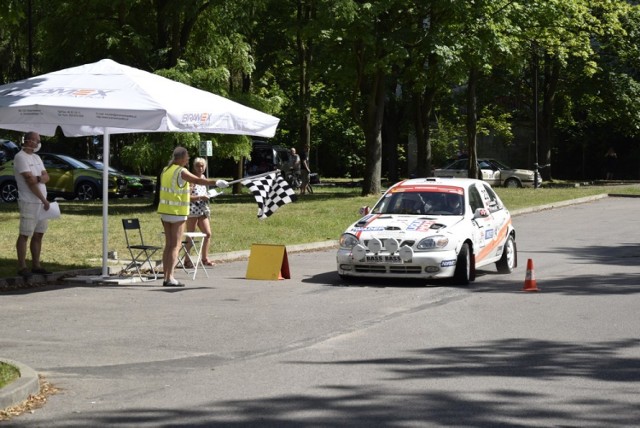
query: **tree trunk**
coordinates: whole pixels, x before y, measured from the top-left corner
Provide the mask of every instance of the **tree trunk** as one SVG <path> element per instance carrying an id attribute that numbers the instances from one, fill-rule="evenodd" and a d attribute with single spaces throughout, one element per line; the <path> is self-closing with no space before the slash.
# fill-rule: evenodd
<path id="1" fill-rule="evenodd" d="M 432 159 L 430 135 L 430 119 L 433 109 L 433 103 L 436 92 L 434 88 L 428 86 L 423 94 L 416 94 L 413 99 L 414 121 L 414 127 L 416 136 L 417 150 L 417 169 L 416 173 L 418 177 L 427 177 L 432 175 Z"/>
<path id="2" fill-rule="evenodd" d="M 544 73 L 543 92 L 542 107 L 540 129 L 540 150 L 538 154 L 540 155 L 540 165 L 551 165 L 551 153 L 553 142 L 553 125 L 554 119 L 553 114 L 553 110 L 561 68 L 560 63 L 556 60 L 547 57 L 545 61 Z M 543 180 L 548 181 L 552 180 L 551 166 L 540 170 Z"/>
<path id="3" fill-rule="evenodd" d="M 301 152 L 311 144 L 311 120 L 310 97 L 310 81 L 309 72 L 311 64 L 311 42 L 303 37 L 303 28 L 310 22 L 313 12 L 312 7 L 301 0 L 297 1 L 297 32 L 296 36 L 298 60 L 299 64 L 299 96 L 298 103 L 300 123 L 299 143 Z"/>
<path id="4" fill-rule="evenodd" d="M 482 176 L 478 167 L 477 156 L 477 86 L 479 78 L 479 72 L 477 67 L 473 66 L 469 71 L 467 94 L 467 115 L 466 120 L 467 136 L 468 168 L 468 178 L 481 178 Z"/>
<path id="5" fill-rule="evenodd" d="M 384 80 L 385 76 L 382 70 L 378 70 L 374 76 L 369 89 L 366 105 L 365 105 L 363 122 L 364 128 L 366 157 L 365 174 L 362 192 L 362 196 L 378 194 L 381 192 L 382 130 L 383 117 L 384 113 L 385 87 Z M 365 96 L 368 94 L 361 94 Z"/>
<path id="6" fill-rule="evenodd" d="M 402 103 L 398 102 L 396 97 L 390 94 L 385 104 L 384 115 L 384 120 L 382 130 L 382 174 L 386 174 L 387 178 L 392 182 L 396 182 L 399 180 L 398 149 L 400 142 L 400 132 L 403 115 L 404 115 Z M 394 80 L 389 86 L 391 93 L 395 92 L 397 85 L 397 80 Z"/>

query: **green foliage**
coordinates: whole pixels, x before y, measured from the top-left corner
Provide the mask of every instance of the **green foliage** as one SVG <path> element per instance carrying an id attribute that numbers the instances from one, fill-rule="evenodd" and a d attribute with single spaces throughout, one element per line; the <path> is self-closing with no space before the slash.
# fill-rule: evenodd
<path id="1" fill-rule="evenodd" d="M 501 138 L 507 142 L 511 141 L 513 137 L 513 134 L 511 126 L 511 114 L 500 110 L 498 106 L 489 104 L 483 107 L 478 121 L 478 135 L 488 136 L 491 135 Z"/>
<path id="2" fill-rule="evenodd" d="M 368 164 L 379 160 L 367 157 L 365 138 L 379 132 L 380 99 L 394 119 L 381 126 L 393 126 L 400 144 L 396 154 L 402 160 L 414 154 L 406 152 L 406 142 L 415 129 L 431 127 L 431 157 L 435 164 L 455 154 L 466 114 L 465 83 L 472 67 L 480 70 L 478 132 L 528 146 L 530 137 L 522 130 L 513 137 L 514 122 L 533 130 L 532 53 L 538 53 L 540 109 L 551 154 L 585 143 L 600 153 L 603 136 L 625 140 L 631 151 L 640 136 L 640 6 L 623 0 L 433 0 L 422 2 L 411 0 L 358 1 L 354 0 L 239 0 L 234 2 L 117 0 L 70 1 L 66 0 L 32 0 L 33 56 L 28 55 L 27 1 L 5 0 L 0 13 L 0 84 L 28 77 L 28 60 L 33 59 L 33 75 L 108 58 L 210 91 L 282 118 L 274 142 L 288 147 L 299 145 L 302 114 L 310 110 L 314 169 L 322 174 L 358 176 L 369 173 Z M 113 136 L 114 164 L 126 164 L 129 168 L 152 174 L 165 163 L 175 144 L 186 144 L 196 153 L 199 140 L 214 140 L 216 161 L 238 161 L 249 153 L 249 138 L 200 134 L 185 137 L 143 135 Z M 302 101 L 299 83 L 303 74 L 310 83 L 308 97 Z M 308 68 L 303 69 L 298 49 L 302 43 L 308 53 Z M 382 97 L 376 96 L 379 81 L 384 81 Z M 298 18 L 298 6 L 310 13 Z M 83 151 L 82 147 L 72 147 L 71 152 Z"/>
<path id="3" fill-rule="evenodd" d="M 431 132 L 431 140 L 433 163 L 437 167 L 445 166 L 446 162 L 451 159 L 456 158 L 460 151 L 464 146 L 464 137 L 465 131 L 463 125 L 458 121 L 452 122 L 442 116 L 435 124 Z"/>

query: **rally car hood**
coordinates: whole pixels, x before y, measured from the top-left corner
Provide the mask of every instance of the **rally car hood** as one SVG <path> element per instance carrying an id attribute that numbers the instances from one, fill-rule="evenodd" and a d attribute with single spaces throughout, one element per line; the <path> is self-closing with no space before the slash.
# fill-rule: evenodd
<path id="1" fill-rule="evenodd" d="M 440 216 L 418 215 L 375 214 L 374 214 L 369 214 L 353 224 L 347 231 L 365 239 L 369 236 L 377 236 L 381 234 L 391 236 L 398 235 L 402 235 L 406 236 L 411 234 L 418 233 L 425 235 L 440 233 L 450 228 L 461 220 L 464 216 Z"/>

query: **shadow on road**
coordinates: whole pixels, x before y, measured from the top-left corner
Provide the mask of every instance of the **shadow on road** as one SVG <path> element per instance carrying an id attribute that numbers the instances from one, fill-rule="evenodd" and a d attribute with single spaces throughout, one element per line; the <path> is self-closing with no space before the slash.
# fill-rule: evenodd
<path id="1" fill-rule="evenodd" d="M 406 357 L 326 361 L 290 361 L 282 364 L 337 367 L 375 367 L 375 376 L 362 380 L 362 384 L 319 384 L 315 394 L 289 394 L 261 399 L 233 400 L 210 403 L 197 410 L 172 408 L 158 409 L 135 408 L 113 413 L 94 413 L 74 416 L 65 422 L 65 426 L 117 426 L 135 423 L 139 426 L 226 427 L 295 427 L 443 426 L 496 427 L 507 426 L 635 426 L 638 419 L 637 396 L 629 396 L 640 379 L 640 359 L 627 356 L 640 345 L 640 340 L 634 339 L 584 344 L 513 338 L 472 344 L 468 346 L 409 350 Z M 585 398 L 579 388 L 572 394 L 552 389 L 526 389 L 526 382 L 518 383 L 518 378 L 548 382 L 561 381 L 563 389 L 590 380 L 607 382 L 607 392 L 601 399 Z M 475 385 L 473 389 L 454 392 L 443 389 L 438 379 Z M 506 386 L 496 389 L 482 389 L 482 379 L 486 377 L 504 377 Z M 417 382 L 424 390 L 405 389 L 406 382 Z"/>

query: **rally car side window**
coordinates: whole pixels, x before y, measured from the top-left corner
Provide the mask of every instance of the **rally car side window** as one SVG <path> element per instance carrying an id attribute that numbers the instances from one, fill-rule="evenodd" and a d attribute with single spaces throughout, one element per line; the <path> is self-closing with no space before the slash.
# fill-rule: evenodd
<path id="1" fill-rule="evenodd" d="M 490 212 L 494 212 L 499 210 L 503 208 L 498 197 L 490 187 L 485 184 L 482 184 L 483 188 L 483 192 L 485 201 L 487 204 L 488 209 L 489 207 Z"/>
<path id="2" fill-rule="evenodd" d="M 469 188 L 469 201 L 471 208 L 472 212 L 474 212 L 479 208 L 484 208 L 484 206 L 481 195 L 475 185 L 471 185 Z"/>

